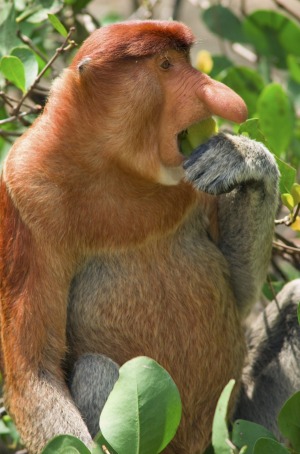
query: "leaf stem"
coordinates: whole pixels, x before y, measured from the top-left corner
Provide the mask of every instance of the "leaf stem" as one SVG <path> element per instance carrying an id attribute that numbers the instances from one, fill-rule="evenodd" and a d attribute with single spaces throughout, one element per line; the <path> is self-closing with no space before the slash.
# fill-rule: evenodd
<path id="1" fill-rule="evenodd" d="M 286 224 L 284 225 L 289 226 L 293 224 L 296 220 L 299 213 L 300 207 L 300 203 L 298 204 L 297 205 L 296 209 L 293 214 L 293 215 L 290 214 L 281 219 L 273 221 L 275 222 L 275 225 Z"/>

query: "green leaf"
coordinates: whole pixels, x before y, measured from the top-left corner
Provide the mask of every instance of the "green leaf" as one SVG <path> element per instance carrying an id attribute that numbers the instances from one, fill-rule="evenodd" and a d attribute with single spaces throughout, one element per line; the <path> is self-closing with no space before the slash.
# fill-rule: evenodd
<path id="1" fill-rule="evenodd" d="M 250 138 L 266 145 L 267 146 L 265 137 L 264 136 L 262 132 L 261 132 L 259 119 L 255 118 L 253 118 L 247 120 L 239 126 L 238 134 L 240 134 L 247 133 Z"/>
<path id="2" fill-rule="evenodd" d="M 93 446 L 91 450 L 91 454 L 104 454 L 104 452 L 100 446 Z M 113 454 L 110 452 L 109 450 L 110 454 Z"/>
<path id="3" fill-rule="evenodd" d="M 264 283 L 262 291 L 263 291 L 263 295 L 270 301 L 274 299 L 274 298 L 280 290 L 282 290 L 283 287 L 285 283 L 284 281 L 272 281 L 271 283 L 271 287 L 270 284 L 267 282 Z"/>
<path id="4" fill-rule="evenodd" d="M 294 208 L 295 204 L 294 200 L 291 194 L 287 193 L 283 193 L 282 195 L 281 193 L 281 200 L 284 205 L 292 212 Z"/>
<path id="5" fill-rule="evenodd" d="M 276 161 L 280 172 L 281 176 L 279 184 L 280 193 L 282 194 L 283 193 L 290 192 L 291 189 L 296 177 L 296 169 L 291 166 L 277 157 L 275 156 Z"/>
<path id="6" fill-rule="evenodd" d="M 255 443 L 253 454 L 290 454 L 290 451 L 278 442 L 274 440 L 267 438 L 261 438 Z"/>
<path id="7" fill-rule="evenodd" d="M 29 23 L 39 23 L 47 19 L 48 19 L 48 14 L 55 14 L 59 12 L 62 8 L 63 4 L 62 0 L 39 0 L 34 3 L 30 8 L 28 8 L 22 13 L 17 17 L 17 22 L 20 22 L 26 19 Z"/>
<path id="8" fill-rule="evenodd" d="M 124 454 L 151 454 L 161 452 L 175 434 L 181 418 L 181 403 L 178 389 L 169 374 L 155 361 L 146 357 L 139 357 L 133 359 L 122 366 L 119 371 L 120 375 L 105 405 L 100 417 L 100 428 L 103 435 L 116 452 Z"/>
<path id="9" fill-rule="evenodd" d="M 235 91 L 243 98 L 247 105 L 249 113 L 249 117 L 255 114 L 257 101 L 261 93 L 265 86 L 264 82 L 262 78 L 256 71 L 249 68 L 243 67 L 232 67 L 227 70 L 223 71 L 220 75 L 219 80 L 230 87 Z"/>
<path id="10" fill-rule="evenodd" d="M 281 432 L 292 444 L 296 451 L 300 451 L 300 391 L 293 395 L 286 401 L 281 410 L 278 416 L 278 425 Z"/>
<path id="11" fill-rule="evenodd" d="M 300 325 L 300 303 L 299 301 L 297 309 L 297 314 L 298 322 Z"/>
<path id="12" fill-rule="evenodd" d="M 5 424 L 1 418 L 0 420 L 0 435 L 5 435 L 10 434 L 10 430 L 9 429 Z"/>
<path id="13" fill-rule="evenodd" d="M 225 56 L 221 55 L 213 55 L 212 57 L 213 63 L 213 67 L 209 75 L 213 78 L 216 78 L 222 71 L 227 69 L 233 66 L 233 62 Z"/>
<path id="14" fill-rule="evenodd" d="M 292 187 L 290 192 L 293 197 L 295 204 L 296 205 L 300 203 L 300 185 L 298 183 L 294 183 Z"/>
<path id="15" fill-rule="evenodd" d="M 295 121 L 295 114 L 291 103 L 287 95 L 280 84 L 272 83 L 265 87 L 258 100 L 257 105 L 257 110 L 260 120 L 261 129 L 272 151 L 278 156 L 282 155 L 286 150 L 292 139 Z"/>
<path id="16" fill-rule="evenodd" d="M 202 17 L 203 21 L 211 31 L 224 39 L 234 42 L 239 42 L 241 43 L 246 42 L 241 21 L 239 19 L 232 11 L 232 10 L 221 5 L 215 5 L 208 8 L 203 12 Z"/>
<path id="17" fill-rule="evenodd" d="M 95 436 L 94 441 L 96 444 L 96 446 L 92 448 L 91 453 L 92 454 L 104 454 L 104 452 L 102 448 L 105 447 L 109 452 L 109 454 L 117 454 L 113 449 L 111 446 L 104 437 L 101 432 L 97 432 L 99 433 Z"/>
<path id="18" fill-rule="evenodd" d="M 270 438 L 275 440 L 275 436 L 269 431 L 264 427 L 258 424 L 249 421 L 241 420 L 236 420 L 233 425 L 231 439 L 233 443 L 236 447 L 240 449 L 246 445 L 247 447 L 247 454 L 253 454 L 253 451 L 255 444 L 259 438 Z"/>
<path id="19" fill-rule="evenodd" d="M 41 10 L 41 5 L 34 5 L 34 6 L 26 8 L 16 19 L 16 23 L 20 23 L 28 18 L 37 12 Z"/>
<path id="20" fill-rule="evenodd" d="M 2 418 L 6 426 L 8 427 L 9 431 L 9 435 L 12 439 L 14 445 L 17 445 L 20 441 L 20 436 L 18 432 L 14 423 L 9 415 L 6 415 Z"/>
<path id="21" fill-rule="evenodd" d="M 215 454 L 214 450 L 212 445 L 210 444 L 206 449 L 204 453 L 202 454 Z"/>
<path id="22" fill-rule="evenodd" d="M 26 9 L 27 5 L 26 0 L 14 0 L 14 5 L 16 10 L 19 11 L 24 11 Z"/>
<path id="23" fill-rule="evenodd" d="M 288 55 L 287 58 L 287 63 L 288 67 L 291 77 L 295 82 L 300 83 L 300 58 L 293 55 Z"/>
<path id="24" fill-rule="evenodd" d="M 38 74 L 38 63 L 34 53 L 28 48 L 24 46 L 20 46 L 15 48 L 11 51 L 11 55 L 16 57 L 20 59 L 22 62 L 24 66 L 25 74 L 25 88 L 28 89 L 33 83 Z"/>
<path id="25" fill-rule="evenodd" d="M 60 435 L 53 438 L 45 447 L 42 452 L 42 454 L 91 454 L 90 450 L 88 449 L 82 441 L 70 435 Z"/>
<path id="26" fill-rule="evenodd" d="M 231 454 L 231 448 L 227 445 L 226 440 L 230 438 L 227 426 L 227 419 L 228 405 L 231 395 L 233 389 L 235 384 L 235 380 L 231 379 L 222 392 L 217 404 L 213 421 L 212 434 L 212 444 L 214 449 L 217 454 Z"/>
<path id="27" fill-rule="evenodd" d="M 76 15 L 78 13 L 87 6 L 92 0 L 65 0 L 65 3 L 68 4 L 72 5 L 73 10 Z"/>
<path id="28" fill-rule="evenodd" d="M 14 2 L 5 2 L 1 4 L 0 23 L 0 57 L 9 54 L 11 49 L 21 43 L 17 37 L 17 26 L 15 16 Z"/>
<path id="29" fill-rule="evenodd" d="M 190 143 L 187 137 L 187 134 L 181 133 L 179 136 L 179 144 L 180 152 L 185 156 L 190 156 L 192 153 L 194 149 Z"/>
<path id="30" fill-rule="evenodd" d="M 246 35 L 254 46 L 256 50 L 259 54 L 267 56 L 272 59 L 277 66 L 284 68 L 286 67 L 286 54 L 291 54 L 300 56 L 300 49 L 298 44 L 300 41 L 300 27 L 294 22 L 287 17 L 277 12 L 269 10 L 258 10 L 247 16 L 243 23 L 243 27 Z"/>
<path id="31" fill-rule="evenodd" d="M 25 69 L 23 64 L 21 60 L 14 56 L 4 56 L 0 61 L 0 71 L 2 72 L 6 79 L 13 83 L 17 87 L 24 92 L 26 91 L 25 74 Z"/>
<path id="32" fill-rule="evenodd" d="M 247 446 L 244 446 L 244 448 L 243 446 L 239 452 L 239 454 L 247 454 Z"/>
<path id="33" fill-rule="evenodd" d="M 67 37 L 68 33 L 64 26 L 58 18 L 53 14 L 48 13 L 48 18 L 52 25 L 63 37 Z"/>
<path id="34" fill-rule="evenodd" d="M 187 131 L 187 138 L 193 149 L 208 141 L 211 137 L 217 133 L 217 125 L 215 120 L 211 117 L 201 121 L 190 126 Z"/>

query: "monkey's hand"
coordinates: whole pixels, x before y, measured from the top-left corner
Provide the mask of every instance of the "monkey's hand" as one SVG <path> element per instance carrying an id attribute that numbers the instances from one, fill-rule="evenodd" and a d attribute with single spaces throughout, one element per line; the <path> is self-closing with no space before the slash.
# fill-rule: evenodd
<path id="1" fill-rule="evenodd" d="M 244 136 L 240 136 L 226 135 L 222 133 L 213 137 L 207 142 L 199 147 L 185 163 L 185 167 L 188 180 L 192 181 L 198 189 L 211 194 L 216 195 L 227 193 L 241 185 L 250 184 L 261 183 L 261 188 L 267 190 L 276 191 L 279 174 L 275 160 L 272 154 L 260 143 L 249 139 Z"/>
<path id="2" fill-rule="evenodd" d="M 266 276 L 271 253 L 274 225 L 274 219 L 278 203 L 278 186 L 279 172 L 273 155 L 261 144 L 242 136 L 235 136 L 220 134 L 215 136 L 198 148 L 185 164 L 188 179 L 193 182 L 198 189 L 218 196 L 218 221 L 219 233 L 218 246 L 228 261 L 233 289 L 236 297 L 237 305 L 242 316 L 247 315 L 251 306 L 259 297 L 259 293 Z"/>

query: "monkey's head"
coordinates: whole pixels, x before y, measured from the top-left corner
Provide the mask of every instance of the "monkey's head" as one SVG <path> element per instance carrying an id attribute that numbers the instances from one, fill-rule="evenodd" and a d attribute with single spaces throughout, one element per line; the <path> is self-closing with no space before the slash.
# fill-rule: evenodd
<path id="1" fill-rule="evenodd" d="M 136 173 L 141 177 L 163 184 L 170 185 L 179 183 L 183 175 L 182 164 L 184 158 L 179 151 L 178 136 L 182 131 L 195 123 L 214 115 L 237 122 L 245 121 L 247 114 L 247 109 L 242 99 L 225 85 L 215 81 L 192 67 L 190 63 L 189 51 L 194 41 L 194 37 L 189 28 L 179 22 L 165 21 L 134 21 L 119 23 L 104 27 L 96 31 L 85 41 L 63 78 L 64 84 L 59 84 L 68 94 L 68 103 L 80 113 L 82 126 L 88 118 L 88 140 L 96 141 L 99 161 L 103 158 L 127 171 Z M 97 161 L 94 156 L 92 165 L 97 165 Z"/>

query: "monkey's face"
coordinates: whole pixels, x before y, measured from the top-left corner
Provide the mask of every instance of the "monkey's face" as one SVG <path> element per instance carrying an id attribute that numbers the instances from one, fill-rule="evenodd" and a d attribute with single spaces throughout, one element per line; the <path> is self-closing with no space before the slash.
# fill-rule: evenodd
<path id="1" fill-rule="evenodd" d="M 188 52 L 179 52 L 170 49 L 162 55 L 154 56 L 150 62 L 161 84 L 163 96 L 163 106 L 160 117 L 159 140 L 159 155 L 166 174 L 168 170 L 181 166 L 183 158 L 179 150 L 178 141 L 179 134 L 193 124 L 215 115 L 239 123 L 247 119 L 247 109 L 243 100 L 234 92 L 224 85 L 211 79 L 191 66 Z"/>

